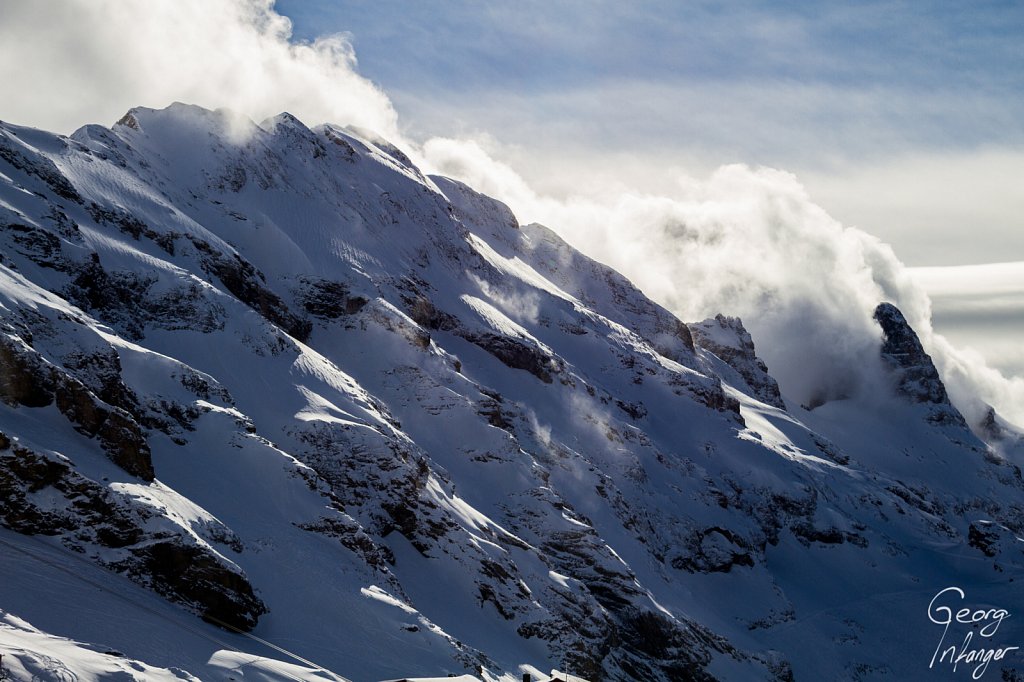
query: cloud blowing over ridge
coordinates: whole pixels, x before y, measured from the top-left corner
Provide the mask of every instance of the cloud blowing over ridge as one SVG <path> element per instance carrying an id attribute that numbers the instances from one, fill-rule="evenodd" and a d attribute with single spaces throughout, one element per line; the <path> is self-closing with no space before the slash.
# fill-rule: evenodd
<path id="1" fill-rule="evenodd" d="M 397 116 L 387 95 L 357 72 L 355 55 L 345 35 L 336 34 L 301 43 L 291 41 L 291 21 L 274 11 L 273 0 L 6 0 L 0 8 L 0 54 L 2 58 L 5 93 L 1 118 L 67 134 L 85 123 L 111 124 L 133 106 L 163 107 L 176 100 L 209 108 L 230 107 L 258 121 L 286 110 L 308 121 L 341 122 L 375 130 L 386 138 L 398 139 Z"/>
<path id="2" fill-rule="evenodd" d="M 496 160 L 475 141 L 433 138 L 424 145 L 425 156 L 442 171 L 459 176 L 480 191 L 506 200 L 521 218 L 534 219 L 555 227 L 564 238 L 594 257 L 620 270 L 651 296 L 686 320 L 695 321 L 719 312 L 741 316 L 787 397 L 806 403 L 853 394 L 874 384 L 880 332 L 871 315 L 879 301 L 897 303 L 937 364 L 955 403 L 973 424 L 984 416 L 986 402 L 1015 424 L 1024 424 L 1024 378 L 1003 376 L 976 353 L 960 350 L 932 331 L 930 298 L 889 246 L 861 230 L 844 227 L 813 202 L 795 175 L 780 170 L 733 165 L 723 166 L 705 180 L 679 176 L 676 193 L 655 195 L 590 186 L 571 199 L 557 200 L 537 195 L 514 170 Z"/>
<path id="3" fill-rule="evenodd" d="M 473 140 L 431 139 L 418 146 L 404 139 L 394 107 L 386 94 L 359 73 L 354 53 L 344 35 L 327 36 L 310 43 L 293 43 L 289 19 L 275 13 L 272 0 L 13 0 L 0 9 L 0 63 L 5 64 L 5 94 L 0 119 L 66 132 L 86 122 L 111 123 L 132 105 L 162 107 L 177 99 L 211 108 L 227 106 L 258 120 L 287 109 L 310 125 L 326 121 L 369 128 L 407 148 L 429 170 L 450 174 L 508 203 L 522 220 L 544 222 L 590 255 L 620 270 L 651 296 L 690 321 L 721 312 L 741 316 L 786 394 L 800 401 L 853 393 L 877 357 L 879 332 L 870 315 L 881 300 L 896 301 L 933 355 L 958 405 L 972 421 L 980 418 L 983 400 L 1018 424 L 1024 424 L 1024 378 L 1005 378 L 976 355 L 957 350 L 930 329 L 930 300 L 889 247 L 860 230 L 845 228 L 812 202 L 795 176 L 778 170 L 726 165 L 704 180 L 680 177 L 675 191 L 658 196 L 611 186 L 582 188 L 577 197 L 558 200 L 536 194 L 525 179 Z"/>

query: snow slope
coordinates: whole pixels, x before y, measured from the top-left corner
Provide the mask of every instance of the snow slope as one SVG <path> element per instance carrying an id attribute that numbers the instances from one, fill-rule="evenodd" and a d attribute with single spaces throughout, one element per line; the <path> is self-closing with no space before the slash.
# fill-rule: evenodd
<path id="1" fill-rule="evenodd" d="M 374 136 L 330 125 L 310 129 L 286 113 L 257 125 L 224 112 L 177 104 L 162 110 L 134 109 L 110 129 L 87 125 L 69 138 L 3 123 L 0 127 L 0 517 L 1 524 L 0 643 L 5 672 L 17 679 L 73 673 L 85 680 L 120 672 L 143 678 L 372 680 L 467 673 L 488 681 L 559 668 L 591 680 L 780 679 L 899 679 L 965 675 L 966 664 L 928 666 L 943 629 L 927 618 L 931 597 L 950 584 L 963 587 L 972 605 L 1015 609 L 1024 523 L 1019 436 L 1001 425 L 995 448 L 967 429 L 898 310 L 853 311 L 879 320 L 881 376 L 873 393 L 802 407 L 784 399 L 740 321 L 722 316 L 687 326 L 614 271 L 578 253 L 543 225 L 521 226 L 506 207 L 453 180 L 424 176 L 401 151 Z M 1011 619 L 981 645 L 1013 646 L 1024 634 Z M 1022 667 L 1013 652 L 985 672 L 992 677 Z"/>

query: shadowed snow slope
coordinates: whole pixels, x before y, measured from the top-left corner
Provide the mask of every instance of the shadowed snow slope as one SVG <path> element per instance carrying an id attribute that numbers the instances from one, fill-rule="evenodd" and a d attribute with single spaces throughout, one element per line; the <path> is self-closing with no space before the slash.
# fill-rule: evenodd
<path id="1" fill-rule="evenodd" d="M 134 109 L 110 129 L 89 125 L 66 137 L 0 123 L 0 523 L 0 648 L 5 672 L 19 680 L 73 673 L 83 680 L 130 671 L 150 679 L 378 679 L 471 674 L 482 680 L 511 680 L 556 667 L 591 680 L 915 678 L 924 675 L 943 630 L 925 615 L 935 592 L 959 584 L 976 604 L 1014 608 L 1024 520 L 1019 435 L 1000 423 L 998 451 L 970 433 L 898 309 L 880 306 L 877 392 L 798 407 L 784 400 L 740 320 L 723 316 L 687 326 L 611 269 L 578 253 L 545 226 L 519 224 L 507 207 L 445 177 L 426 177 L 394 146 L 330 124 L 312 129 L 285 113 L 256 126 L 225 112 L 177 104 L 164 110 Z M 1010 620 L 980 647 L 1024 642 L 1024 628 Z M 1019 664 L 1012 655 L 992 663 L 991 677 Z"/>

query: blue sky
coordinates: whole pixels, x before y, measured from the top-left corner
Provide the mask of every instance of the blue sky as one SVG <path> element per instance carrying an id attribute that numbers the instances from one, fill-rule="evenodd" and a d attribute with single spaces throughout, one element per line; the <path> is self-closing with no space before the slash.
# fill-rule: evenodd
<path id="1" fill-rule="evenodd" d="M 841 84 L 899 84 L 908 86 L 1001 89 L 1006 95 L 1019 94 L 1024 81 L 1024 53 L 1020 39 L 1024 10 L 1019 3 L 918 3 L 866 2 L 856 4 L 734 2 L 723 9 L 723 3 L 654 1 L 631 3 L 599 1 L 487 3 L 476 0 L 401 2 L 394 0 L 277 0 L 277 10 L 293 19 L 296 36 L 308 38 L 338 30 L 351 31 L 365 75 L 379 79 L 385 86 L 416 90 L 439 85 L 447 90 L 473 91 L 481 88 L 519 86 L 531 91 L 618 78 L 672 80 L 796 79 Z"/>
<path id="2" fill-rule="evenodd" d="M 469 0 L 398 2 L 394 0 L 278 0 L 277 10 L 293 19 L 296 37 L 306 38 L 337 31 L 349 31 L 363 72 L 414 114 L 414 103 L 455 111 L 463 98 L 546 98 L 604 88 L 610 94 L 637 83 L 669 93 L 706 88 L 710 94 L 729 88 L 750 93 L 742 103 L 770 122 L 780 113 L 800 112 L 805 123 L 830 123 L 840 132 L 874 123 L 873 131 L 860 141 L 827 139 L 823 142 L 852 154 L 879 153 L 878 141 L 945 148 L 1024 142 L 1024 3 L 858 3 L 856 7 L 818 3 L 733 3 L 725 10 L 715 2 L 523 2 L 498 4 Z M 733 144 L 734 152 L 766 157 L 780 156 L 785 140 L 756 140 L 755 134 Z M 636 121 L 641 130 L 671 123 L 671 113 L 659 111 L 656 102 L 636 102 L 642 114 L 656 112 L 655 123 Z M 584 125 L 598 129 L 610 113 L 602 105 Z M 707 131 L 717 146 L 730 137 L 726 132 Z M 831 100 L 836 93 L 851 95 L 846 103 Z M 786 101 L 794 91 L 804 94 L 799 102 Z"/>
<path id="3" fill-rule="evenodd" d="M 1024 259 L 1024 201 L 1015 181 L 1024 171 L 1024 2 L 729 3 L 652 1 L 632 3 L 593 1 L 490 3 L 472 0 L 402 2 L 391 0 L 277 0 L 276 9 L 292 19 L 296 38 L 309 39 L 328 33 L 348 32 L 362 74 L 380 85 L 396 105 L 403 127 L 415 138 L 442 135 L 478 136 L 540 189 L 556 195 L 567 192 L 595 167 L 618 168 L 627 183 L 662 191 L 673 170 L 704 174 L 722 163 L 740 162 L 795 171 L 818 202 L 846 224 L 855 224 L 893 243 L 901 257 L 911 265 L 945 265 Z M 965 233 L 967 223 L 990 238 L 979 240 Z"/>

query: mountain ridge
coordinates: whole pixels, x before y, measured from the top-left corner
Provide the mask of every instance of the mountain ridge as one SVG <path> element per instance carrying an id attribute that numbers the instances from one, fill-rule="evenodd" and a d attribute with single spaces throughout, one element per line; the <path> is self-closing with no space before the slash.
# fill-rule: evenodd
<path id="1" fill-rule="evenodd" d="M 286 113 L 258 125 L 225 112 L 178 104 L 163 110 L 134 108 L 111 128 L 87 125 L 67 138 L 0 123 L 0 272 L 3 464 L 3 526 L 48 539 L 50 549 L 72 550 L 198 614 L 246 629 L 352 679 L 469 672 L 489 681 L 557 667 L 598 680 L 771 679 L 909 674 L 924 669 L 932 636 L 923 617 L 913 660 L 902 660 L 886 635 L 896 615 L 918 613 L 909 601 L 888 618 L 866 613 L 874 594 L 926 594 L 962 577 L 987 588 L 993 604 L 1013 594 L 998 578 L 1021 566 L 1015 536 L 1024 532 L 1024 489 L 1018 467 L 974 436 L 948 400 L 926 405 L 895 392 L 793 408 L 758 357 L 741 321 L 722 316 L 687 325 L 609 268 L 584 256 L 542 225 L 520 225 L 508 208 L 456 181 L 420 172 L 405 153 L 369 134 L 326 124 L 312 129 Z M 225 674 L 208 662 L 225 649 L 192 643 L 173 654 L 105 629 L 129 657 L 202 677 Z M 0 649 L 10 654 L 46 608 L 8 611 L 0 588 Z M 896 309 L 881 307 L 880 367 L 910 347 L 892 340 L 917 338 Z M 897 385 L 940 380 L 930 360 L 918 356 L 887 375 Z M 835 661 L 801 654 L 803 641 L 830 645 L 853 642 Z M 85 619 L 50 630 L 51 636 L 91 642 Z M 940 546 L 973 553 L 969 568 L 935 550 Z M 25 670 L 45 660 L 24 647 L 14 657 Z M 178 576 L 166 566 L 205 567 L 206 574 Z M 800 572 L 827 565 L 819 586 Z M 324 674 L 276 671 L 270 660 L 263 675 Z M 857 596 L 837 601 L 839 585 Z"/>

